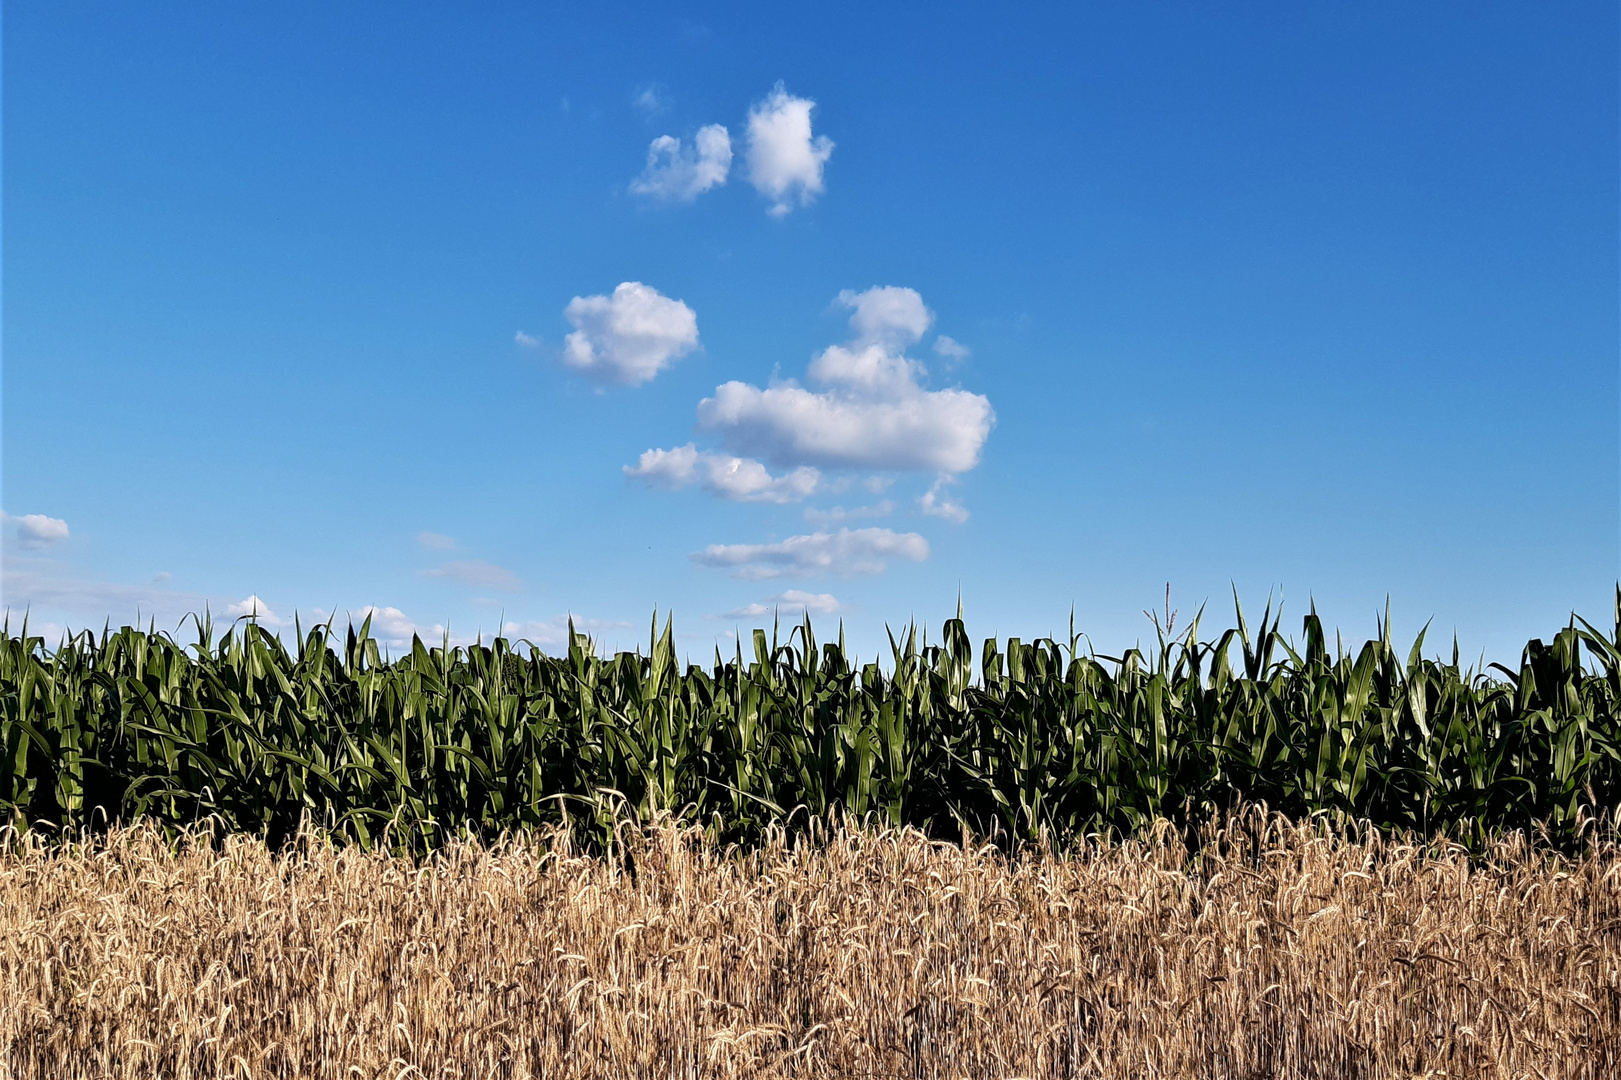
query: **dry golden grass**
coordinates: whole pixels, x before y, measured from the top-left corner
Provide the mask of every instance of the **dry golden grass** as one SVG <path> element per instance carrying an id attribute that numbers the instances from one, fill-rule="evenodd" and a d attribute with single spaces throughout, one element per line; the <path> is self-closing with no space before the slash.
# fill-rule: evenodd
<path id="1" fill-rule="evenodd" d="M 830 828 L 812 848 L 773 843 L 751 855 L 718 851 L 675 827 L 625 831 L 623 861 L 578 856 L 556 835 L 490 848 L 458 846 L 421 865 L 309 841 L 282 857 L 243 837 L 170 847 L 149 830 L 124 830 L 88 848 L 55 851 L 28 839 L 0 858 L 0 1075 L 52 1077 L 756 1076 L 905 1077 L 1619 1077 L 1621 1073 L 1621 853 L 1612 844 L 1562 863 L 1512 843 L 1474 866 L 1454 850 L 1332 835 L 1252 814 L 1207 837 L 1202 856 L 1191 861 L 1175 837 L 1009 861 L 993 852 L 932 844 L 916 833 Z"/>

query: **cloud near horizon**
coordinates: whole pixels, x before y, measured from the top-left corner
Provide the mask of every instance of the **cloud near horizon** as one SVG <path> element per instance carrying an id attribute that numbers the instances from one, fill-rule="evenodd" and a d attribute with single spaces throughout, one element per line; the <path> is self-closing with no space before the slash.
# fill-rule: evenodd
<path id="1" fill-rule="evenodd" d="M 724 613 L 718 618 L 733 619 L 759 618 L 770 615 L 813 614 L 822 615 L 835 614 L 841 610 L 842 606 L 835 596 L 829 593 L 814 593 L 791 589 L 760 602 L 751 603 Z"/>
<path id="2" fill-rule="evenodd" d="M 917 562 L 926 560 L 931 552 L 927 540 L 917 533 L 897 533 L 889 529 L 872 527 L 855 530 L 844 528 L 835 533 L 817 532 L 767 544 L 714 544 L 689 556 L 697 564 L 731 571 L 734 576 L 746 579 L 761 579 L 804 576 L 831 573 L 841 576 L 866 576 L 881 573 L 888 568 L 888 560 L 901 559 Z"/>
<path id="3" fill-rule="evenodd" d="M 656 289 L 634 280 L 618 284 L 611 296 L 574 297 L 563 314 L 576 329 L 567 336 L 561 357 L 563 363 L 573 370 L 600 383 L 634 386 L 647 382 L 680 357 L 698 347 L 699 339 L 695 312 L 683 302 L 662 296 Z"/>
<path id="4" fill-rule="evenodd" d="M 285 621 L 279 617 L 254 594 L 250 594 L 247 598 L 239 602 L 228 605 L 226 613 L 233 618 L 244 618 L 256 621 L 262 625 L 278 629 Z"/>

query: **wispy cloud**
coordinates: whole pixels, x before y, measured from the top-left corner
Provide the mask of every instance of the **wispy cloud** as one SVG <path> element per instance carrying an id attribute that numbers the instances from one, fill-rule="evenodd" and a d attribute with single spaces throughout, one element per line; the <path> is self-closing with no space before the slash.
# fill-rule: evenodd
<path id="1" fill-rule="evenodd" d="M 508 639 L 528 641 L 544 649 L 562 648 L 568 645 L 568 628 L 571 616 L 559 615 L 548 619 L 521 621 L 508 621 L 502 624 L 501 631 Z M 606 633 L 632 629 L 632 625 L 627 622 L 572 616 L 575 631 L 596 639 Z"/>
<path id="2" fill-rule="evenodd" d="M 425 530 L 418 533 L 416 538 L 419 545 L 425 549 L 437 551 L 446 551 L 454 549 L 457 545 L 455 538 L 439 533 Z"/>
<path id="3" fill-rule="evenodd" d="M 480 560 L 464 560 L 460 561 L 448 561 L 435 568 L 419 571 L 420 576 L 450 580 L 463 585 L 481 588 L 491 588 L 500 591 L 516 591 L 522 588 L 522 580 L 509 569 Z"/>
<path id="4" fill-rule="evenodd" d="M 963 524 L 969 519 L 970 515 L 966 508 L 952 498 L 945 492 L 945 488 L 956 481 L 951 476 L 941 476 L 918 501 L 921 512 L 928 515 L 942 518 L 956 524 Z"/>
<path id="5" fill-rule="evenodd" d="M 894 501 L 886 499 L 876 504 L 847 508 L 838 505 L 827 509 L 807 507 L 804 512 L 804 519 L 814 524 L 838 524 L 852 520 L 888 517 L 894 510 Z"/>
<path id="6" fill-rule="evenodd" d="M 839 612 L 843 607 L 832 593 L 812 593 L 799 590 L 787 590 L 760 602 L 752 603 L 725 613 L 718 617 L 729 619 L 750 619 L 776 615 L 792 616 L 805 614 L 826 615 Z"/>
<path id="7" fill-rule="evenodd" d="M 639 88 L 632 98 L 633 104 L 649 118 L 664 112 L 670 108 L 671 102 L 668 92 L 655 84 L 648 84 Z"/>
<path id="8" fill-rule="evenodd" d="M 115 625 L 155 619 L 166 627 L 178 626 L 187 616 L 203 614 L 207 610 L 222 611 L 229 603 L 194 593 L 165 588 L 158 582 L 131 584 L 76 577 L 57 561 L 7 555 L 0 573 L 0 591 L 4 608 L 14 615 L 33 610 L 48 613 L 55 621 L 99 628 L 110 619 Z"/>
<path id="9" fill-rule="evenodd" d="M 767 544 L 714 544 L 689 556 L 697 564 L 731 571 L 734 576 L 747 579 L 761 579 L 810 576 L 830 573 L 841 576 L 882 574 L 890 560 L 924 561 L 929 557 L 928 540 L 916 533 L 897 533 L 889 529 L 871 527 L 856 530 L 842 529 L 835 533 L 817 532 Z"/>

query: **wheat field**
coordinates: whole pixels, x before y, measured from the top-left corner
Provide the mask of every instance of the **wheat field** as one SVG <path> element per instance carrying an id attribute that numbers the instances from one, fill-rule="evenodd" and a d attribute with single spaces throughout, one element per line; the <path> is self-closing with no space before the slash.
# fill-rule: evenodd
<path id="1" fill-rule="evenodd" d="M 1472 860 L 1459 849 L 1289 822 L 1255 810 L 1208 829 L 1191 846 L 1167 826 L 1135 840 L 1024 854 L 931 842 L 918 832 L 826 823 L 743 852 L 671 823 L 623 827 L 611 854 L 579 854 L 563 829 L 495 845 L 453 844 L 419 863 L 305 835 L 279 854 L 249 836 L 190 834 L 175 844 L 150 827 L 121 828 L 68 846 L 16 835 L 0 861 L 0 1073 L 8 1077 L 1477 1077 L 1603 1078 L 1621 1075 L 1621 850 L 1609 840 L 1563 860 L 1517 837 Z"/>

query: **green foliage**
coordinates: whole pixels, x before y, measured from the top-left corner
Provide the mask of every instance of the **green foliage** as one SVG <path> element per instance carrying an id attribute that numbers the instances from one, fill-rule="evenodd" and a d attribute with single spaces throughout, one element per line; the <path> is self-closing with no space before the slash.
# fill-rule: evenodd
<path id="1" fill-rule="evenodd" d="M 652 633 L 647 652 L 602 657 L 574 630 L 562 657 L 504 639 L 464 648 L 413 646 L 385 663 L 366 623 L 337 638 L 328 625 L 297 632 L 292 648 L 250 622 L 221 635 L 199 619 L 195 644 L 132 628 L 76 635 L 55 648 L 6 624 L 0 655 L 0 818 L 22 827 L 78 828 L 145 815 L 175 827 L 212 815 L 226 827 L 285 840 L 307 816 L 364 844 L 423 850 L 449 833 L 485 836 L 569 818 L 586 839 L 603 840 L 626 810 L 644 818 L 665 809 L 708 824 L 722 839 L 748 842 L 771 820 L 807 821 L 833 810 L 956 837 L 964 829 L 1012 843 L 1136 829 L 1160 816 L 1187 824 L 1240 801 L 1261 801 L 1292 816 L 1334 811 L 1392 829 L 1443 830 L 1471 843 L 1508 828 L 1542 829 L 1555 844 L 1573 844 L 1580 807 L 1615 808 L 1621 792 L 1621 588 L 1614 631 L 1607 634 L 1576 618 L 1549 643 L 1530 641 L 1518 668 L 1478 673 L 1422 656 L 1423 634 L 1403 658 L 1383 631 L 1353 654 L 1330 647 L 1315 611 L 1304 619 L 1301 648 L 1283 638 L 1270 604 L 1254 629 L 1244 620 L 1207 643 L 1197 621 L 1177 638 L 1161 627 L 1155 647 L 1106 658 L 1055 640 L 984 642 L 977 659 L 960 617 L 947 622 L 939 644 L 893 636 L 888 661 L 857 666 L 841 643 L 818 646 L 808 620 L 785 637 L 754 631 L 750 654 L 681 668 L 669 622 Z"/>

